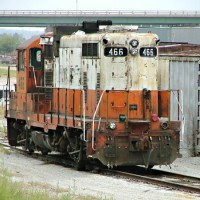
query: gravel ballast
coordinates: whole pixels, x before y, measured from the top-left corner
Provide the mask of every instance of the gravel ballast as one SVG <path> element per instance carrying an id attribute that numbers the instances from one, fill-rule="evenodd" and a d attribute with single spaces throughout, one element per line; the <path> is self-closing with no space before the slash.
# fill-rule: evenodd
<path id="1" fill-rule="evenodd" d="M 53 164 L 46 163 L 43 161 L 35 159 L 16 153 L 6 154 L 0 152 L 0 165 L 8 170 L 12 175 L 13 180 L 23 182 L 26 184 L 30 184 L 34 183 L 39 185 L 43 185 L 45 184 L 51 187 L 56 188 L 58 187 L 75 195 L 81 195 L 85 196 L 89 195 L 94 196 L 100 199 L 110 199 L 114 200 L 137 199 L 145 200 L 150 199 L 174 200 L 183 199 L 200 199 L 200 195 L 174 190 L 167 188 L 161 188 L 157 186 L 144 183 L 145 182 L 137 182 L 130 180 L 123 179 L 115 177 L 111 177 L 94 173 L 84 172 L 80 172 L 73 169 Z M 155 167 L 157 168 L 169 171 L 191 175 L 198 177 L 200 177 L 200 157 L 193 157 L 191 158 L 184 158 L 178 159 L 171 165 L 171 169 L 166 166 L 160 167 Z"/>

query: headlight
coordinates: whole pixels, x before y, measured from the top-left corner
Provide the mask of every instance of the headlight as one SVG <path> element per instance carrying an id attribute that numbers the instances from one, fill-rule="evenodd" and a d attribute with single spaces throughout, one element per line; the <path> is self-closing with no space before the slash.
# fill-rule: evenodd
<path id="1" fill-rule="evenodd" d="M 116 128 L 116 124 L 114 122 L 110 122 L 110 126 L 109 124 L 110 129 L 114 130 Z"/>
<path id="2" fill-rule="evenodd" d="M 131 48 L 129 51 L 131 55 L 136 55 L 138 53 L 138 49 L 134 48 Z"/>
<path id="3" fill-rule="evenodd" d="M 111 44 L 111 39 L 105 36 L 104 36 L 102 40 L 102 41 L 104 45 L 108 45 Z"/>
<path id="4" fill-rule="evenodd" d="M 162 129 L 166 130 L 169 126 L 168 122 L 166 121 L 167 122 L 162 122 L 161 125 Z"/>
<path id="5" fill-rule="evenodd" d="M 136 39 L 132 40 L 131 40 L 129 44 L 134 48 L 136 48 L 139 44 L 138 40 L 134 40 Z"/>

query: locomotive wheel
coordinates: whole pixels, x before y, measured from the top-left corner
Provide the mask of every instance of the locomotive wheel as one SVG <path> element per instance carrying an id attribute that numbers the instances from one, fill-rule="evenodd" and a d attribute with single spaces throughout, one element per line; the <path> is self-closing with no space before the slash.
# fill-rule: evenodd
<path id="1" fill-rule="evenodd" d="M 35 150 L 34 145 L 29 138 L 28 138 L 26 142 L 26 147 L 30 154 L 34 153 L 34 148 Z"/>
<path id="2" fill-rule="evenodd" d="M 76 170 L 80 171 L 84 171 L 85 169 L 85 161 L 83 160 L 76 160 L 75 163 L 76 161 L 75 166 Z"/>
<path id="3" fill-rule="evenodd" d="M 32 149 L 28 149 L 29 153 L 30 154 L 34 153 L 34 150 Z"/>
<path id="4" fill-rule="evenodd" d="M 26 141 L 24 146 L 25 150 L 27 150 L 29 153 L 30 154 L 34 153 L 34 145 L 31 140 L 30 137 L 30 130 L 28 129 L 26 129 Z"/>
<path id="5" fill-rule="evenodd" d="M 46 150 L 41 150 L 42 155 L 48 155 L 48 151 Z"/>
<path id="6" fill-rule="evenodd" d="M 81 143 L 80 146 L 80 150 L 78 156 L 74 159 L 75 163 L 75 166 L 76 170 L 80 171 L 84 171 L 86 167 L 86 163 L 83 153 L 84 152 L 83 147 L 83 141 L 79 142 Z"/>
<path id="7" fill-rule="evenodd" d="M 15 127 L 15 123 L 18 123 L 14 120 L 10 119 L 8 119 L 7 126 L 8 126 L 7 130 L 7 134 L 8 140 L 9 145 L 14 146 L 19 146 L 19 144 L 17 142 L 17 137 L 19 133 L 17 129 Z"/>
<path id="8" fill-rule="evenodd" d="M 154 166 L 155 165 L 149 165 L 147 169 L 148 170 L 152 169 Z"/>

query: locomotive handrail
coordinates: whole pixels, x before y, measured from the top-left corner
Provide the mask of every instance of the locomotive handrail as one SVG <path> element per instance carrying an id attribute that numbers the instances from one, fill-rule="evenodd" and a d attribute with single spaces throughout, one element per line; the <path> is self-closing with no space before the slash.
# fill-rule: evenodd
<path id="1" fill-rule="evenodd" d="M 33 68 L 33 73 L 35 85 L 36 89 L 38 86 L 37 85 L 35 72 L 34 66 L 31 66 L 32 70 Z"/>
<path id="2" fill-rule="evenodd" d="M 183 91 L 182 90 L 171 90 L 177 101 L 182 117 L 181 126 L 181 142 L 183 139 L 184 130 L 185 122 L 185 118 L 183 110 Z M 181 97 L 181 103 L 179 100 L 175 95 L 174 91 L 175 92 L 176 91 L 178 91 L 176 92 L 180 91 Z"/>
<path id="3" fill-rule="evenodd" d="M 180 110 L 182 116 L 181 125 L 181 142 L 183 139 L 184 132 L 185 122 L 185 118 L 183 108 L 183 92 L 182 90 L 170 89 L 168 91 L 172 92 L 173 96 L 174 95 L 178 105 L 178 109 Z M 178 95 L 180 91 L 180 96 L 181 102 L 177 96 L 175 94 L 176 91 Z M 161 91 L 167 91 L 165 90 L 158 90 Z M 178 110 L 178 115 L 179 115 L 179 111 Z M 179 120 L 179 116 L 178 117 Z M 170 111 L 170 108 L 169 109 Z"/>
<path id="4" fill-rule="evenodd" d="M 7 117 L 8 111 L 8 90 L 9 89 L 9 99 L 10 97 L 10 70 L 10 66 L 8 66 L 8 72 L 7 81 L 6 92 L 6 106 L 5 117 Z M 8 87 L 7 89 L 8 86 L 9 88 Z"/>
<path id="5" fill-rule="evenodd" d="M 95 111 L 93 116 L 92 125 L 92 149 L 95 150 L 94 145 L 94 122 L 96 114 L 99 108 L 99 106 L 101 102 L 103 96 L 106 90 L 104 90 L 101 95 L 99 100 Z"/>
<path id="6" fill-rule="evenodd" d="M 87 142 L 86 138 L 85 127 L 85 92 L 83 88 L 82 90 L 82 96 L 83 110 L 83 139 L 86 143 Z"/>

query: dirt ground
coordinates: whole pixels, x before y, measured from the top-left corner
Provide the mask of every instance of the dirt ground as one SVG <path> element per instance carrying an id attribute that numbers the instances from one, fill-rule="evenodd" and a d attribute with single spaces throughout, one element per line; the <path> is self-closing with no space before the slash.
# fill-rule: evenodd
<path id="1" fill-rule="evenodd" d="M 30 188 L 34 186 L 49 188 L 51 192 L 57 188 L 59 188 L 64 193 L 69 192 L 75 195 L 90 195 L 101 199 L 124 200 L 140 199 L 143 200 L 156 199 L 169 200 L 188 200 L 192 199 L 195 200 L 200 199 L 200 196 L 189 193 L 182 192 L 169 189 L 161 188 L 157 186 L 151 185 L 141 182 L 136 182 L 124 179 L 114 177 L 110 177 L 102 175 L 86 172 L 80 172 L 70 168 L 66 168 L 62 166 L 57 165 L 48 163 L 19 154 L 15 153 L 7 154 L 0 152 L 0 166 L 7 169 L 8 171 L 12 173 L 12 177 L 14 181 L 19 181 L 29 185 Z M 200 158 L 191 158 L 187 159 L 179 159 L 172 164 L 172 170 L 168 167 L 163 167 L 160 169 L 166 169 L 169 171 L 174 171 L 182 173 L 189 174 L 200 177 Z"/>

